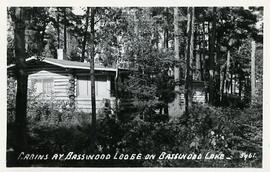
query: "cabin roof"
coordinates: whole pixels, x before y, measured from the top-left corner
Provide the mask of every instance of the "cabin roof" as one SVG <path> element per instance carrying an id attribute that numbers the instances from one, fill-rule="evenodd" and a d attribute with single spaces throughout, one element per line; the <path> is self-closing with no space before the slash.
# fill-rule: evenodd
<path id="1" fill-rule="evenodd" d="M 72 61 L 62 60 L 50 58 L 43 58 L 39 59 L 36 57 L 32 57 L 27 59 L 26 60 L 27 63 L 33 61 L 40 61 L 49 64 L 57 66 L 64 68 L 79 69 L 85 69 L 90 70 L 90 65 L 91 64 L 87 63 Z M 116 71 L 116 68 L 110 67 L 106 67 L 99 65 L 95 64 L 95 70 L 108 71 Z M 13 69 L 11 68 L 15 67 L 15 64 L 10 64 L 12 65 L 8 65 L 8 69 Z"/>

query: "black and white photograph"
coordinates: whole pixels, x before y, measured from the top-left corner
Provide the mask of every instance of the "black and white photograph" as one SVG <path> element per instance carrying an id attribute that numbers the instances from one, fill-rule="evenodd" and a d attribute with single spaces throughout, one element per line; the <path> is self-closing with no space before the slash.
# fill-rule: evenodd
<path id="1" fill-rule="evenodd" d="M 6 167 L 75 167 L 158 167 L 199 168 L 263 168 L 263 112 L 264 16 L 264 6 L 210 6 L 198 6 L 193 6 L 62 6 L 7 6 L 6 11 L 6 47 L 7 51 L 6 60 L 6 89 L 7 96 L 6 103 L 6 128 Z"/>

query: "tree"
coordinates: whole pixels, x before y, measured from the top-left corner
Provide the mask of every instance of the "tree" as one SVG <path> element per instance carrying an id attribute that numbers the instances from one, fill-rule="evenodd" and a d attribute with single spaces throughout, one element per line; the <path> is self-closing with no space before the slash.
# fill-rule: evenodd
<path id="1" fill-rule="evenodd" d="M 8 16 L 7 14 L 8 19 L 7 26 L 8 24 L 7 37 L 7 63 L 8 65 L 13 64 L 15 63 L 14 44 L 14 21 L 13 23 L 11 15 L 12 11 L 11 9 L 8 9 Z"/>
<path id="2" fill-rule="evenodd" d="M 209 38 L 205 47 L 210 49 L 202 54 L 206 57 L 203 62 L 205 65 L 205 75 L 203 79 L 208 82 L 208 87 L 206 95 L 209 93 L 209 103 L 216 105 L 225 105 L 224 100 L 229 97 L 232 98 L 232 94 L 236 94 L 237 90 L 239 95 L 241 98 L 243 91 L 245 86 L 244 81 L 248 74 L 246 68 L 249 63 L 246 59 L 246 56 L 244 52 L 245 43 L 250 36 L 257 37 L 258 30 L 253 27 L 256 22 L 256 16 L 249 10 L 244 9 L 241 7 L 225 7 L 219 8 L 213 7 L 211 8 L 199 8 L 200 11 L 197 15 L 206 27 L 203 31 L 205 36 L 207 36 L 202 38 Z M 207 42 L 204 39 L 203 42 Z M 207 101 L 208 96 L 206 96 Z"/>
<path id="3" fill-rule="evenodd" d="M 181 112 L 181 107 L 180 88 L 180 53 L 180 49 L 179 51 L 180 46 L 179 35 L 180 37 L 179 28 L 179 11 L 178 7 L 175 7 L 174 10 L 174 43 L 175 59 L 178 64 L 175 64 L 174 69 L 174 80 L 176 84 L 174 89 L 176 93 L 176 96 L 173 104 L 174 106 L 174 114 L 177 114 Z"/>
<path id="4" fill-rule="evenodd" d="M 26 120 L 27 108 L 27 81 L 28 75 L 27 75 L 25 59 L 26 58 L 25 43 L 25 32 L 26 8 L 16 7 L 12 9 L 12 19 L 15 23 L 14 28 L 14 37 L 15 53 L 16 75 L 17 81 L 16 104 L 15 120 L 16 128 L 16 136 L 17 144 L 15 148 L 16 153 L 18 154 L 22 151 L 27 151 L 27 124 Z"/>
<path id="5" fill-rule="evenodd" d="M 64 42 L 63 53 L 64 59 L 67 59 L 67 18 L 66 14 L 67 12 L 66 11 L 68 10 L 64 7 L 62 7 L 63 12 L 63 16 L 64 28 Z"/>
<path id="6" fill-rule="evenodd" d="M 211 36 L 210 34 L 209 45 L 209 77 L 210 75 L 209 82 L 209 102 L 210 104 L 214 104 L 216 101 L 216 97 L 217 91 L 215 91 L 215 85 L 214 87 L 215 82 L 214 78 L 215 72 L 215 56 L 216 32 L 216 8 L 218 7 L 213 7 L 212 18 L 213 19 L 211 25 L 212 23 Z"/>
<path id="7" fill-rule="evenodd" d="M 47 33 L 46 33 L 48 25 L 52 20 L 52 19 L 49 13 L 49 8 L 45 7 L 35 7 L 31 8 L 27 8 L 27 16 L 29 17 L 29 21 L 26 26 L 25 31 L 26 29 L 25 39 L 26 47 L 26 56 L 29 57 L 33 56 L 37 56 L 39 57 L 43 55 L 44 49 L 47 43 L 46 39 Z"/>
<path id="8" fill-rule="evenodd" d="M 160 16 L 154 13 L 155 9 L 136 8 L 136 20 L 135 22 L 133 14 L 129 13 L 126 18 L 128 23 L 127 28 L 127 34 L 124 35 L 125 45 L 125 58 L 128 59 L 135 64 L 133 69 L 130 73 L 126 88 L 134 98 L 133 104 L 137 108 L 137 112 L 134 111 L 134 115 L 138 114 L 142 119 L 149 120 L 153 120 L 156 116 L 160 115 L 163 117 L 168 119 L 168 103 L 173 101 L 174 97 L 174 85 L 173 76 L 168 75 L 169 70 L 173 68 L 173 50 L 171 46 L 165 51 L 161 50 L 157 44 L 160 45 L 157 38 L 158 32 L 163 33 L 163 28 L 157 28 L 158 22 L 160 22 Z M 137 31 L 138 30 L 137 36 L 134 30 L 134 25 L 138 23 Z M 155 110 L 159 110 L 159 114 L 155 114 Z"/>
<path id="9" fill-rule="evenodd" d="M 57 35 L 57 48 L 60 49 L 60 14 L 59 10 L 60 12 L 59 7 L 56 7 L 57 10 L 56 15 L 56 21 Z"/>
<path id="10" fill-rule="evenodd" d="M 251 43 L 251 103 L 254 103 L 256 92 L 256 78 L 255 74 L 256 76 L 255 67 L 255 58 L 256 44 L 254 40 L 252 40 Z"/>
<path id="11" fill-rule="evenodd" d="M 188 114 L 189 112 L 189 106 L 191 106 L 192 98 L 191 85 L 192 87 L 192 73 L 190 68 L 192 57 L 193 59 L 193 46 L 194 28 L 194 7 L 188 7 L 187 20 L 188 18 L 187 27 L 187 33 L 188 37 L 187 39 L 186 58 L 186 73 L 185 92 L 185 113 Z"/>
<path id="12" fill-rule="evenodd" d="M 95 88 L 95 73 L 94 66 L 95 60 L 94 62 L 95 52 L 95 30 L 94 28 L 95 24 L 95 20 L 96 8 L 91 8 L 90 25 L 90 29 L 91 35 L 90 39 L 91 43 L 90 54 L 90 68 L 91 86 L 91 98 L 92 120 L 92 143 L 92 147 L 95 143 L 96 137 L 96 105 Z"/>
<path id="13" fill-rule="evenodd" d="M 86 59 L 85 58 L 85 53 L 87 38 L 88 32 L 89 18 L 89 12 L 90 8 L 88 6 L 87 8 L 85 20 L 87 20 L 85 22 L 85 26 L 84 37 L 82 45 L 82 60 Z"/>

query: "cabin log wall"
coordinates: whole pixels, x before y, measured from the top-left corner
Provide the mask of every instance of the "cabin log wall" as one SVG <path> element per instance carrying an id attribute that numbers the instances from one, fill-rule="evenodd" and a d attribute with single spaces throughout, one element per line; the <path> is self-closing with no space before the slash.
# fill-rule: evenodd
<path id="1" fill-rule="evenodd" d="M 77 86 L 80 76 L 89 76 L 88 70 L 72 70 L 63 68 L 48 64 L 43 64 L 41 65 L 35 64 L 35 68 L 29 68 L 28 71 L 29 76 L 28 81 L 28 87 L 30 88 L 33 80 L 38 79 L 42 79 L 49 78 L 53 79 L 53 91 L 52 98 L 57 101 L 59 100 L 68 102 L 71 108 L 74 104 L 74 106 L 77 111 L 90 112 L 91 110 L 91 100 L 90 96 L 88 97 L 78 97 L 77 92 Z M 110 94 L 111 85 L 110 76 L 113 75 L 113 72 L 106 72 L 100 71 L 102 72 L 97 72 L 96 83 L 97 87 L 96 90 L 103 90 L 101 95 L 97 95 L 96 98 L 97 112 L 104 106 L 106 99 L 110 101 L 114 99 Z M 102 81 L 98 79 L 102 77 Z"/>

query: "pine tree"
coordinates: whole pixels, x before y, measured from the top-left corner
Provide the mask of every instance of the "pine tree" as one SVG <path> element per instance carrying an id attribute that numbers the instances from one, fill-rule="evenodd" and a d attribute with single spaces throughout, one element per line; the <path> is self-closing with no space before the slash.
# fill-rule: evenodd
<path id="1" fill-rule="evenodd" d="M 95 50 L 95 32 L 94 28 L 95 24 L 95 20 L 96 8 L 91 8 L 90 21 L 90 35 L 91 35 L 90 39 L 91 43 L 90 54 L 90 68 L 91 86 L 91 103 L 92 115 L 91 113 L 92 119 L 91 125 L 92 131 L 91 135 L 92 137 L 91 142 L 92 146 L 94 146 L 96 139 L 96 105 L 95 88 L 95 72 L 94 68 L 95 60 L 94 62 Z"/>
<path id="2" fill-rule="evenodd" d="M 85 58 L 86 45 L 88 32 L 89 18 L 89 13 L 90 7 L 87 7 L 86 15 L 85 20 L 86 21 L 85 24 L 85 28 L 83 41 L 82 46 L 82 56 L 81 60 L 84 60 Z"/>
<path id="3" fill-rule="evenodd" d="M 186 57 L 186 73 L 185 92 L 185 113 L 188 114 L 189 112 L 189 107 L 191 106 L 192 100 L 192 94 L 191 90 L 192 82 L 192 72 L 190 68 L 191 62 L 192 57 L 193 58 L 193 49 L 194 29 L 194 7 L 188 7 L 187 20 L 188 20 L 187 25 L 187 32 L 188 38 L 187 38 Z"/>

